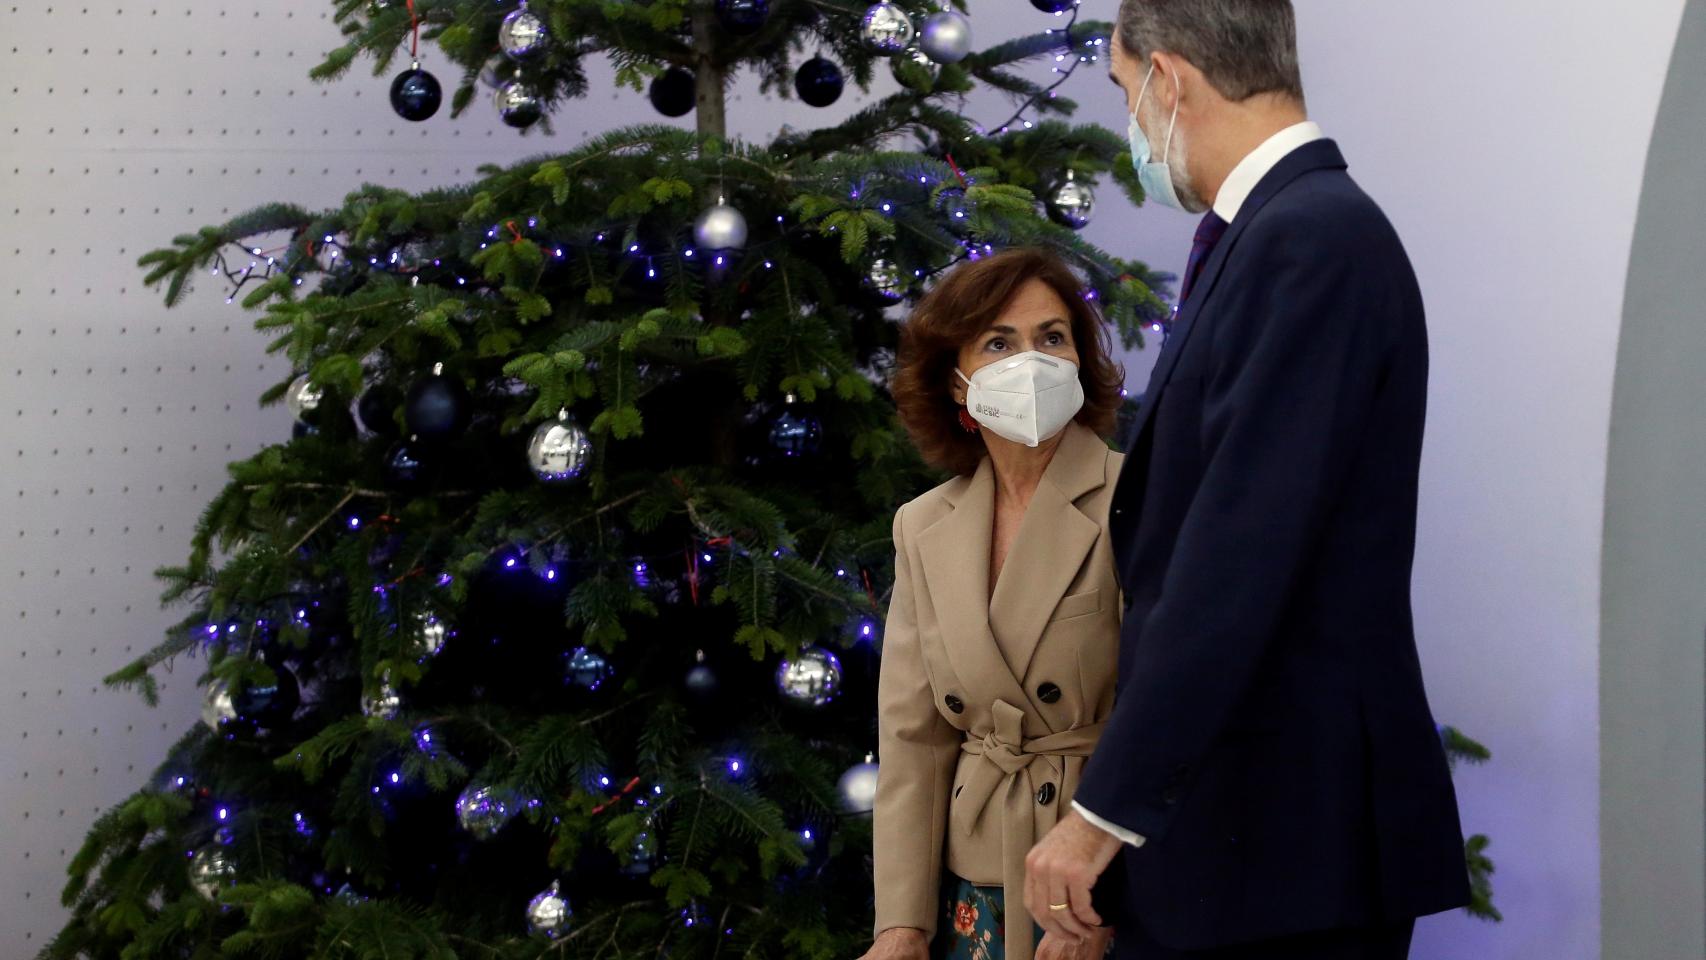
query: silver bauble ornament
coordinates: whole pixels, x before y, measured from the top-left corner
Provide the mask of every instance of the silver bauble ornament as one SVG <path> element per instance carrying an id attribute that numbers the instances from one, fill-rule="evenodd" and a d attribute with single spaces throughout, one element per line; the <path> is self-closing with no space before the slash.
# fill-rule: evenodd
<path id="1" fill-rule="evenodd" d="M 295 419 L 306 422 L 306 418 L 318 408 L 324 396 L 323 391 L 310 382 L 308 375 L 299 376 L 290 384 L 285 396 L 286 406 Z"/>
<path id="2" fill-rule="evenodd" d="M 777 670 L 776 681 L 779 690 L 787 701 L 806 706 L 822 707 L 833 701 L 839 694 L 843 677 L 841 663 L 834 653 L 822 648 L 813 647 L 802 651 L 798 657 L 782 661 Z"/>
<path id="3" fill-rule="evenodd" d="M 844 810 L 853 813 L 869 813 L 874 809 L 877 787 L 879 767 L 874 761 L 874 757 L 868 754 L 864 762 L 849 768 L 838 781 L 838 791 Z"/>
<path id="4" fill-rule="evenodd" d="M 388 720 L 395 719 L 401 710 L 402 702 L 399 694 L 386 676 L 376 693 L 363 699 L 362 710 L 365 716 Z"/>
<path id="5" fill-rule="evenodd" d="M 630 876 L 644 876 L 650 874 L 655 868 L 657 861 L 657 853 L 656 842 L 648 828 L 636 836 L 620 868 L 621 872 Z"/>
<path id="6" fill-rule="evenodd" d="M 871 264 L 866 279 L 867 285 L 888 299 L 899 300 L 904 296 L 905 287 L 899 268 L 891 261 L 879 258 Z"/>
<path id="7" fill-rule="evenodd" d="M 512 792 L 488 785 L 470 783 L 456 799 L 457 818 L 462 827 L 479 839 L 490 839 L 519 812 L 521 801 Z"/>
<path id="8" fill-rule="evenodd" d="M 411 629 L 409 652 L 413 653 L 418 661 L 423 661 L 437 655 L 443 648 L 446 640 L 454 634 L 447 620 L 428 610 L 417 610 L 410 619 Z"/>
<path id="9" fill-rule="evenodd" d="M 547 29 L 544 21 L 524 6 L 505 16 L 499 30 L 499 46 L 503 53 L 513 59 L 526 58 L 539 51 L 545 44 L 547 37 Z"/>
<path id="10" fill-rule="evenodd" d="M 1066 181 L 1050 196 L 1049 207 L 1051 215 L 1062 224 L 1073 229 L 1080 229 L 1090 222 L 1094 206 L 1094 194 L 1089 185 L 1076 181 L 1069 170 Z"/>
<path id="11" fill-rule="evenodd" d="M 596 690 L 612 675 L 612 668 L 607 658 L 601 653 L 581 646 L 567 656 L 565 671 L 565 679 L 569 684 L 589 690 Z"/>
<path id="12" fill-rule="evenodd" d="M 568 901 L 560 892 L 559 883 L 554 880 L 549 888 L 534 896 L 527 906 L 526 915 L 530 933 L 554 939 L 568 932 L 572 913 Z"/>
<path id="13" fill-rule="evenodd" d="M 345 881 L 333 895 L 333 900 L 343 905 L 354 906 L 369 901 L 370 897 L 364 896 L 349 883 Z"/>
<path id="14" fill-rule="evenodd" d="M 950 9 L 930 15 L 925 21 L 919 34 L 919 47 L 934 61 L 945 64 L 959 62 L 971 53 L 971 31 L 969 20 L 961 13 Z"/>
<path id="15" fill-rule="evenodd" d="M 535 124 L 543 116 L 543 103 L 531 85 L 520 79 L 513 79 L 500 86 L 494 94 L 494 103 L 504 123 L 514 128 L 523 129 Z"/>
<path id="16" fill-rule="evenodd" d="M 480 81 L 489 88 L 495 89 L 501 86 L 516 75 L 516 69 L 508 58 L 500 54 L 492 56 L 482 67 L 479 77 Z"/>
<path id="17" fill-rule="evenodd" d="M 908 14 L 900 7 L 885 0 L 868 8 L 861 21 L 860 28 L 861 38 L 868 48 L 879 54 L 892 56 L 905 50 L 915 37 L 915 28 Z"/>
<path id="18" fill-rule="evenodd" d="M 197 851 L 190 860 L 189 869 L 191 886 L 200 894 L 210 900 L 217 900 L 220 890 L 234 885 L 237 871 L 235 864 L 224 849 L 215 845 L 204 847 Z"/>
<path id="19" fill-rule="evenodd" d="M 916 45 L 910 45 L 900 54 L 891 59 L 891 72 L 897 81 L 904 86 L 927 90 L 935 85 L 941 66 Z"/>
<path id="20" fill-rule="evenodd" d="M 717 203 L 705 209 L 696 220 L 694 227 L 694 238 L 699 247 L 712 251 L 740 250 L 747 243 L 748 231 L 746 219 L 737 209 L 727 204 L 720 196 Z"/>
<path id="21" fill-rule="evenodd" d="M 222 679 L 213 679 L 205 689 L 201 716 L 203 723 L 215 732 L 220 732 L 224 725 L 236 719 L 238 715 L 233 696 L 228 683 Z"/>
<path id="22" fill-rule="evenodd" d="M 528 462 L 536 477 L 544 483 L 561 483 L 575 480 L 584 473 L 591 461 L 592 443 L 586 432 L 569 418 L 566 411 L 561 411 L 557 420 L 542 424 L 534 431 L 527 449 Z"/>

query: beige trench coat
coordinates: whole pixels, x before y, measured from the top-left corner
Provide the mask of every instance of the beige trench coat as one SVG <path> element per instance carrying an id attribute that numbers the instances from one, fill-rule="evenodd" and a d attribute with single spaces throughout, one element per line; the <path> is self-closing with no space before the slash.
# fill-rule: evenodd
<path id="1" fill-rule="evenodd" d="M 1031 845 L 1052 827 L 1066 808 L 1114 700 L 1121 605 L 1107 530 L 1108 505 L 1123 458 L 1083 426 L 1071 424 L 1028 507 L 992 596 L 988 588 L 996 480 L 987 457 L 973 476 L 956 478 L 907 504 L 895 515 L 896 579 L 885 631 L 879 690 L 879 783 L 874 814 L 876 930 L 912 926 L 933 935 L 937 927 L 944 867 L 965 880 L 1006 887 L 1006 960 L 1032 960 L 1032 925 L 1023 921 L 1023 861 Z"/>

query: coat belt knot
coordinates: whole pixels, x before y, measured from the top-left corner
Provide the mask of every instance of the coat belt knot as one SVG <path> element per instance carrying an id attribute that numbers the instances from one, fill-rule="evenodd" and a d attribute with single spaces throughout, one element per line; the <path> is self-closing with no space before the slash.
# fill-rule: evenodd
<path id="1" fill-rule="evenodd" d="M 1028 917 L 1023 906 L 1024 861 L 1039 833 L 1038 819 L 1046 819 L 1049 827 L 1058 819 L 1062 804 L 1038 808 L 1035 802 L 1036 786 L 1031 768 L 1036 758 L 1087 758 L 1092 753 L 1105 725 L 1096 724 L 1028 740 L 1023 737 L 1024 710 L 1000 699 L 993 702 L 993 728 L 980 738 L 967 738 L 962 744 L 962 752 L 985 760 L 968 770 L 958 802 L 968 806 L 960 821 L 963 835 L 969 835 L 995 802 L 998 791 L 1002 794 L 998 809 L 1002 820 L 1003 888 L 1008 920 L 1006 927 L 1006 960 L 1031 960 L 1034 951 L 1032 923 L 1017 921 Z"/>

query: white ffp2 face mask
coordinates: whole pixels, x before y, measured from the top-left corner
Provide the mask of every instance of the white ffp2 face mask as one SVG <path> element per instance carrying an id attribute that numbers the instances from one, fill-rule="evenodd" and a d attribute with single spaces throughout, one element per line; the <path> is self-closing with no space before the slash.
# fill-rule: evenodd
<path id="1" fill-rule="evenodd" d="M 984 427 L 1010 441 L 1034 447 L 1056 435 L 1067 426 L 1083 406 L 1085 398 L 1076 363 L 1035 351 L 1028 351 L 982 367 L 969 377 L 956 368 L 956 373 L 967 385 L 966 409 Z"/>

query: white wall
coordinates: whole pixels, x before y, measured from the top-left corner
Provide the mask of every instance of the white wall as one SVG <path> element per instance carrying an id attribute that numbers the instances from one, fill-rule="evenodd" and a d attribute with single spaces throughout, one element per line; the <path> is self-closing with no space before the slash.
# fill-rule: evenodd
<path id="1" fill-rule="evenodd" d="M 29 955 L 55 927 L 63 863 L 96 811 L 129 791 L 193 714 L 194 693 L 177 673 L 163 710 L 150 713 L 96 683 L 166 625 L 148 570 L 181 560 L 194 516 L 221 480 L 223 463 L 283 434 L 283 419 L 254 411 L 251 399 L 283 372 L 211 284 L 171 314 L 137 282 L 134 257 L 178 233 L 271 198 L 326 205 L 365 179 L 414 188 L 471 178 L 475 165 L 550 150 L 553 141 L 514 138 L 478 102 L 470 119 L 411 125 L 393 119 L 384 101 L 387 81 L 357 73 L 331 88 L 310 85 L 304 72 L 338 37 L 319 2 L 241 9 L 209 0 L 110 8 L 0 6 L 0 254 L 11 254 L 0 288 L 0 330 L 14 374 L 0 377 L 7 477 L 0 495 L 0 621 L 13 625 L 0 659 L 0 782 L 0 955 Z M 1574 960 L 1597 956 L 1596 687 L 1598 560 L 1614 346 L 1644 154 L 1683 0 L 1591 5 L 1580 0 L 1302 0 L 1300 33 L 1313 112 L 1343 144 L 1355 175 L 1388 209 L 1414 256 L 1432 314 L 1434 371 L 1416 595 L 1424 658 L 1437 713 L 1492 745 L 1495 764 L 1459 776 L 1467 826 L 1494 836 L 1505 925 L 1492 927 L 1450 916 L 1423 924 L 1414 955 L 1422 960 Z M 1188 251 L 1192 222 L 1164 211 L 1131 212 L 1107 188 L 1088 237 L 1108 248 L 1178 271 Z M 655 114 L 596 70 L 593 98 L 560 114 L 556 144 Z M 860 104 L 852 93 L 830 111 L 764 101 L 745 83 L 731 106 L 731 126 L 747 134 L 832 121 Z M 1021 2 L 972 5 L 980 43 L 1042 28 L 1053 22 Z M 1089 118 L 1123 130 L 1123 108 L 1094 71 L 1069 87 Z M 1129 360 L 1133 388 L 1145 383 L 1153 351 Z M 967 114 L 999 120 L 1000 103 L 978 96 Z M 1112 18 L 1114 0 L 1087 0 L 1089 14 Z"/>

